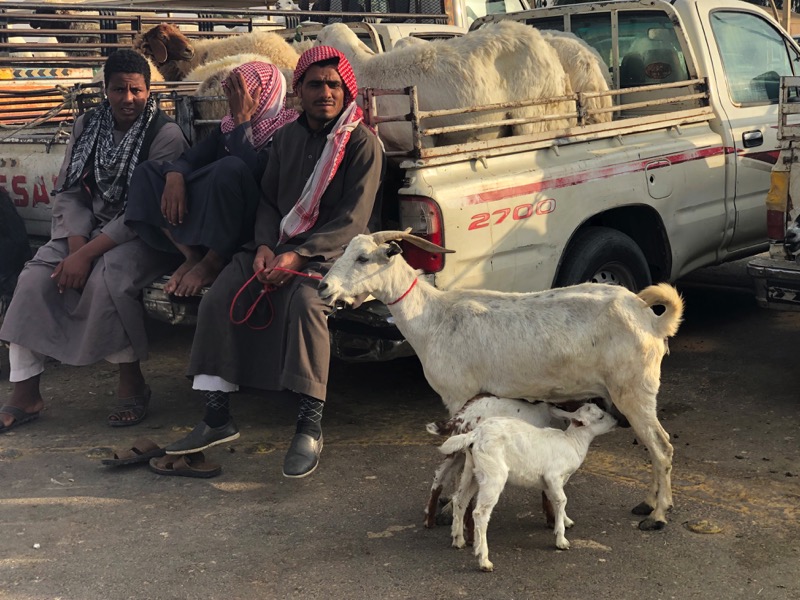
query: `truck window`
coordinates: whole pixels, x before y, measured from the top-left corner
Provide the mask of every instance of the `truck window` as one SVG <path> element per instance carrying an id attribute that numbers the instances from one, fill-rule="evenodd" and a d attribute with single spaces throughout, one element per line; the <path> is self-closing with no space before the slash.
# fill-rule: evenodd
<path id="1" fill-rule="evenodd" d="M 527 8 L 520 0 L 466 0 L 466 14 L 468 26 L 479 17 L 494 14 L 501 14 L 519 11 L 523 10 Z"/>
<path id="2" fill-rule="evenodd" d="M 685 57 L 672 22 L 666 14 L 652 11 L 619 11 L 619 56 L 620 88 L 675 82 L 689 79 Z"/>
<path id="3" fill-rule="evenodd" d="M 794 75 L 798 57 L 797 53 L 783 37 L 778 30 L 765 19 L 757 15 L 749 13 L 718 10 L 710 15 L 711 26 L 722 61 L 730 95 L 733 102 L 741 104 L 766 104 L 778 102 L 779 95 L 780 75 Z"/>

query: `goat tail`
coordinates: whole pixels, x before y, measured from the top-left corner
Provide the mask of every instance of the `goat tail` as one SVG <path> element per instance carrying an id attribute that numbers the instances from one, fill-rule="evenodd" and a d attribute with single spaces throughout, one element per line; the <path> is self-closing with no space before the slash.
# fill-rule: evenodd
<path id="1" fill-rule="evenodd" d="M 444 454 L 448 455 L 463 451 L 472 443 L 473 433 L 466 433 L 453 436 L 448 439 L 440 446 L 439 451 Z"/>
<path id="2" fill-rule="evenodd" d="M 643 300 L 648 308 L 659 305 L 663 306 L 665 310 L 661 315 L 654 315 L 653 323 L 655 336 L 666 338 L 676 334 L 683 317 L 684 307 L 684 301 L 674 286 L 667 283 L 661 283 L 644 288 L 637 296 Z"/>

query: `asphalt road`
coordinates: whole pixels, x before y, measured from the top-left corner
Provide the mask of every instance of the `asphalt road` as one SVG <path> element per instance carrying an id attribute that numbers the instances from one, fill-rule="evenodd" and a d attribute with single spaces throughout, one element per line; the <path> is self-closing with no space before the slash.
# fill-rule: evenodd
<path id="1" fill-rule="evenodd" d="M 164 444 L 180 436 L 198 420 L 202 407 L 183 375 L 191 333 L 153 324 L 151 330 L 153 356 L 144 366 L 155 395 L 149 419 L 136 428 L 115 430 L 103 423 L 114 398 L 116 374 L 108 364 L 84 369 L 51 365 L 42 382 L 48 406 L 40 421 L 0 437 L 0 599 L 21 600 L 364 598 L 717 599 L 800 599 L 800 434 L 800 398 L 794 348 L 800 336 L 800 315 L 759 310 L 750 293 L 725 289 L 715 275 L 713 289 L 683 286 L 688 308 L 686 319 L 663 364 L 660 416 L 676 447 L 673 476 L 675 504 L 666 530 L 642 533 L 629 510 L 643 498 L 649 476 L 646 452 L 626 429 L 596 439 L 585 464 L 567 485 L 568 511 L 577 524 L 567 534 L 573 549 L 557 552 L 552 532 L 544 527 L 537 494 L 508 487 L 496 509 L 489 527 L 489 548 L 496 572 L 481 573 L 470 550 L 450 549 L 448 528 L 423 529 L 421 512 L 439 456 L 424 423 L 444 417 L 444 408 L 427 385 L 416 359 L 365 365 L 335 363 L 324 423 L 326 445 L 318 472 L 303 480 L 287 480 L 280 475 L 282 458 L 293 430 L 295 407 L 280 396 L 239 395 L 233 406 L 243 437 L 227 449 L 212 449 L 207 456 L 223 465 L 223 475 L 207 480 L 157 476 L 143 466 L 121 469 L 103 467 L 99 460 L 143 435 Z M 1 383 L 0 398 L 6 398 L 11 386 Z M 7 373 L 7 354 L 2 350 L 0 362 Z"/>

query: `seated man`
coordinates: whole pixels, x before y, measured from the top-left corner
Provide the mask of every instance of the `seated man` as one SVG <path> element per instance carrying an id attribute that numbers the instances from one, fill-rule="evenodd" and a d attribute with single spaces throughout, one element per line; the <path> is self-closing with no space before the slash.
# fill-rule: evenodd
<path id="1" fill-rule="evenodd" d="M 145 162 L 137 168 L 131 181 L 130 199 L 126 210 L 125 221 L 147 243 L 157 249 L 184 254 L 185 262 L 174 272 L 164 290 L 179 297 L 197 295 L 203 287 L 212 283 L 231 256 L 253 238 L 253 223 L 260 196 L 259 183 L 266 167 L 268 147 L 276 130 L 300 116 L 297 112 L 284 107 L 286 83 L 278 68 L 270 63 L 250 62 L 234 68 L 222 85 L 228 98 L 229 112 L 213 133 L 191 148 L 173 163 Z"/>
<path id="2" fill-rule="evenodd" d="M 261 187 L 263 197 L 256 216 L 254 249 L 236 254 L 201 301 L 189 367 L 194 389 L 204 391 L 206 405 L 204 418 L 189 435 L 167 447 L 167 454 L 187 454 L 240 437 L 230 414 L 229 394 L 244 386 L 267 390 L 290 390 L 296 394 L 300 407 L 296 432 L 284 462 L 283 474 L 288 477 L 304 477 L 316 469 L 323 443 L 321 421 L 328 377 L 330 345 L 326 316 L 330 309 L 317 296 L 317 280 L 293 273 L 322 276 L 353 237 L 379 225 L 380 203 L 376 202 L 385 166 L 380 141 L 362 122 L 361 111 L 354 102 L 358 91 L 350 64 L 340 51 L 322 45 L 308 50 L 299 59 L 292 83 L 304 109 L 299 119 L 276 132 Z M 254 275 L 271 290 L 268 302 L 262 302 L 246 324 L 234 325 L 260 295 L 254 285 L 246 289 L 235 306 L 230 306 L 239 289 Z"/>
<path id="3" fill-rule="evenodd" d="M 159 110 L 149 92 L 150 70 L 145 58 L 132 50 L 119 50 L 108 58 L 103 69 L 107 100 L 76 120 L 60 173 L 53 207 L 51 241 L 42 247 L 23 269 L 0 332 L 0 339 L 10 342 L 10 381 L 15 384 L 10 398 L 0 408 L 0 434 L 38 417 L 44 403 L 40 391 L 40 378 L 47 355 L 69 365 L 88 365 L 103 359 L 119 364 L 119 408 L 107 418 L 110 426 L 136 425 L 146 416 L 150 393 L 138 362 L 147 356 L 147 343 L 139 294 L 143 287 L 174 265 L 172 258 L 145 245 L 121 220 L 131 176 L 135 166 L 144 159 L 174 160 L 188 147 L 180 128 Z"/>

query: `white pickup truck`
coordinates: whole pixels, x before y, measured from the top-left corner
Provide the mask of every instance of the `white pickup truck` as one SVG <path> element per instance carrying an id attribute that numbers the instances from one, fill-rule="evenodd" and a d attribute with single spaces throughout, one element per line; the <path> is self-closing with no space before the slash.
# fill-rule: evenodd
<path id="1" fill-rule="evenodd" d="M 413 108 L 413 89 L 408 91 L 416 143 L 411 155 L 393 157 L 384 199 L 385 229 L 412 227 L 413 232 L 456 251 L 446 257 L 432 256 L 407 247 L 405 257 L 439 288 L 485 288 L 507 291 L 532 291 L 589 280 L 615 282 L 637 289 L 654 280 L 673 280 L 697 268 L 753 254 L 766 248 L 766 214 L 763 200 L 779 147 L 776 135 L 779 76 L 794 74 L 800 63 L 800 48 L 762 8 L 734 0 L 631 0 L 575 5 L 488 16 L 473 22 L 473 29 L 496 19 L 514 19 L 542 29 L 570 31 L 597 49 L 610 67 L 615 116 L 609 123 L 583 124 L 588 111 L 583 94 L 574 95 L 576 126 L 563 130 L 448 146 L 428 147 L 423 138 L 436 133 L 425 125 L 430 115 Z M 412 353 L 381 303 L 371 300 L 356 310 L 338 312 L 330 321 L 334 355 L 350 360 L 381 360 Z M 145 291 L 148 309 L 177 321 L 185 316 L 154 286 Z M 380 123 L 379 115 L 369 112 L 373 123 Z"/>

